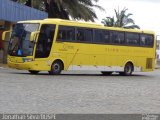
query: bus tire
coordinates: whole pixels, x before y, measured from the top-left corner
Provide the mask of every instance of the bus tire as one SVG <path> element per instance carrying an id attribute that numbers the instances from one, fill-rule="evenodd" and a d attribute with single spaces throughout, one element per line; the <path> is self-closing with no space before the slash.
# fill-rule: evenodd
<path id="1" fill-rule="evenodd" d="M 49 74 L 54 75 L 59 75 L 63 69 L 63 63 L 60 61 L 56 61 L 52 64 L 51 69 L 51 71 L 49 71 Z"/>
<path id="2" fill-rule="evenodd" d="M 100 72 L 104 75 L 111 75 L 112 73 L 113 72 L 102 71 Z"/>
<path id="3" fill-rule="evenodd" d="M 134 69 L 134 68 L 133 64 L 129 62 L 129 63 L 126 64 L 124 68 L 124 72 L 120 72 L 120 76 L 121 75 L 129 76 L 133 74 L 132 73 Z"/>
<path id="4" fill-rule="evenodd" d="M 39 72 L 40 71 L 30 70 L 28 71 L 32 74 L 38 74 Z"/>

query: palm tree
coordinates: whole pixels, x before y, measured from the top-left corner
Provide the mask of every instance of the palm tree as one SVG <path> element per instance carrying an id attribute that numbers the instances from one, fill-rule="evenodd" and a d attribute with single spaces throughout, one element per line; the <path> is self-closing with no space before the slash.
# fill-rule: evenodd
<path id="1" fill-rule="evenodd" d="M 103 8 L 98 5 L 94 4 L 95 3 L 96 3 L 100 0 L 44 0 L 46 8 L 46 10 L 49 14 L 49 18 L 56 18 L 69 19 L 70 16 L 71 18 L 79 20 L 82 19 L 86 21 L 95 21 L 93 20 L 97 18 L 97 14 L 96 16 L 94 9 L 93 11 L 93 8 L 97 8 L 101 10 L 105 10 Z"/>
<path id="2" fill-rule="evenodd" d="M 135 24 L 134 20 L 131 18 L 129 17 L 133 15 L 134 14 L 128 13 L 129 14 L 126 13 L 128 9 L 124 8 L 123 10 L 119 11 L 119 9 L 117 10 L 114 9 L 116 18 L 112 17 L 106 17 L 106 18 L 102 20 L 102 23 L 106 26 L 113 27 L 111 26 L 116 27 L 118 27 L 134 29 L 135 28 L 140 29 L 140 27 L 139 26 Z"/>
<path id="3" fill-rule="evenodd" d="M 95 20 L 93 19 L 97 19 L 97 16 L 93 8 L 97 8 L 103 11 L 105 10 L 100 6 L 96 4 L 99 0 L 16 0 L 19 1 L 20 1 L 24 3 L 24 1 L 27 6 L 31 6 L 47 12 L 49 18 L 55 18 L 68 19 L 70 18 L 78 20 L 93 21 Z"/>
<path id="4" fill-rule="evenodd" d="M 102 23 L 106 26 L 111 27 L 115 26 L 115 21 L 114 17 L 106 17 L 106 18 L 101 20 L 103 21 L 100 23 Z"/>

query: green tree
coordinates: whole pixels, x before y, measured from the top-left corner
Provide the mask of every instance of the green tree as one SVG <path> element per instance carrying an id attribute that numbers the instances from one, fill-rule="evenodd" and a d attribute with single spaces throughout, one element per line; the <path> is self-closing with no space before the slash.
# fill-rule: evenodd
<path id="1" fill-rule="evenodd" d="M 106 17 L 106 18 L 102 20 L 102 22 L 105 26 L 114 27 L 120 27 L 124 28 L 133 29 L 135 28 L 140 29 L 140 28 L 139 26 L 135 24 L 134 20 L 131 18 L 130 17 L 130 16 L 134 15 L 130 13 L 126 13 L 128 9 L 126 8 L 124 8 L 124 9 L 120 11 L 118 8 L 118 10 L 114 9 L 115 13 L 115 17 Z"/>
<path id="2" fill-rule="evenodd" d="M 114 17 L 105 17 L 107 18 L 103 19 L 101 23 L 102 23 L 106 26 L 110 27 L 114 27 L 112 26 L 117 27 L 115 25 L 115 21 Z"/>
<path id="3" fill-rule="evenodd" d="M 55 18 L 68 19 L 70 18 L 78 20 L 93 21 L 98 18 L 94 10 L 94 8 L 99 9 L 103 11 L 105 10 L 100 6 L 96 3 L 100 0 L 16 0 L 22 2 L 26 4 L 27 3 L 31 3 L 30 7 L 31 6 L 41 10 L 46 11 L 48 13 L 48 17 L 51 18 Z"/>
<path id="4" fill-rule="evenodd" d="M 97 16 L 93 8 L 97 8 L 101 10 L 105 10 L 103 8 L 95 4 L 99 1 L 97 0 L 44 0 L 46 8 L 45 6 L 46 9 L 47 7 L 46 11 L 48 12 L 49 16 L 49 18 L 56 18 L 69 19 L 70 16 L 71 18 L 79 20 L 82 19 L 86 21 L 95 21 L 93 20 L 97 18 Z"/>

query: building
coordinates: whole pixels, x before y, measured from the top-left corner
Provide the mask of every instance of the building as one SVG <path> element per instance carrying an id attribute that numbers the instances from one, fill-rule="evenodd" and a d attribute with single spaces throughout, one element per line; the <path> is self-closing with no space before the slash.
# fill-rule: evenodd
<path id="1" fill-rule="evenodd" d="M 14 2 L 10 0 L 0 0 L 0 62 L 6 62 L 6 57 L 7 51 L 8 41 L 4 41 L 4 43 L 1 38 L 2 38 L 1 35 L 2 37 L 2 32 L 6 30 L 10 30 L 12 26 L 12 24 L 16 23 L 17 21 L 28 20 L 40 19 L 44 19 L 48 17 L 48 14 L 44 12 L 38 10 L 24 5 L 22 4 L 20 4 L 16 2 Z"/>

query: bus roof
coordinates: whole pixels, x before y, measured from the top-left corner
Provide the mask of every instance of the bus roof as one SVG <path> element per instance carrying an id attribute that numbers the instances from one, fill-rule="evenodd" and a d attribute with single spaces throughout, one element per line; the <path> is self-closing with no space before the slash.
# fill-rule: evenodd
<path id="1" fill-rule="evenodd" d="M 17 23 L 45 23 L 54 24 L 52 23 L 63 25 L 75 26 L 86 27 L 101 29 L 115 30 L 120 31 L 134 32 L 143 33 L 147 33 L 154 34 L 154 32 L 150 30 L 134 29 L 119 28 L 117 27 L 108 27 L 101 24 L 99 24 L 91 22 L 76 21 L 70 20 L 56 19 L 52 18 L 54 19 L 50 18 L 46 18 L 48 19 L 40 20 L 34 20 L 20 21 Z"/>

